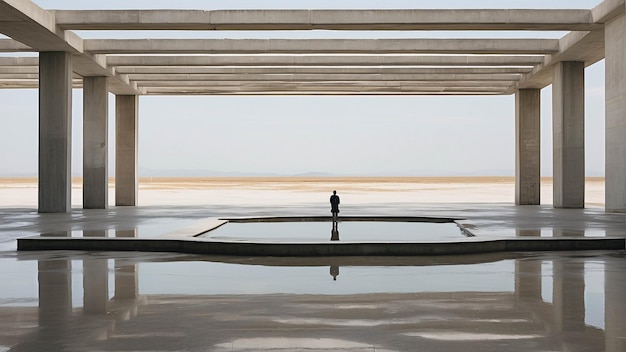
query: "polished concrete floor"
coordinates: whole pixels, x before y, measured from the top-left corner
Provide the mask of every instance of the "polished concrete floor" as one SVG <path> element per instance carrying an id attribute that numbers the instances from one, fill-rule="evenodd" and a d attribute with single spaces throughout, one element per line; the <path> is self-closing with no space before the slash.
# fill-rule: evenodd
<path id="1" fill-rule="evenodd" d="M 113 207 L 107 210 L 75 210 L 69 214 L 37 214 L 33 208 L 0 207 L 0 343 L 0 351 L 421 351 L 626 351 L 626 255 L 624 251 L 511 253 L 431 257 L 280 258 L 207 256 L 162 253 L 60 251 L 16 252 L 17 237 L 45 234 L 84 236 L 157 236 L 190 226 L 208 217 L 298 215 L 326 215 L 326 206 L 286 205 L 282 206 L 236 205 L 195 205 L 185 206 L 143 206 L 135 208 Z M 344 214 L 461 217 L 471 220 L 479 237 L 527 236 L 626 236 L 625 215 L 605 213 L 601 208 L 566 210 L 543 206 L 518 207 L 501 203 L 415 204 L 374 203 L 345 206 Z"/>

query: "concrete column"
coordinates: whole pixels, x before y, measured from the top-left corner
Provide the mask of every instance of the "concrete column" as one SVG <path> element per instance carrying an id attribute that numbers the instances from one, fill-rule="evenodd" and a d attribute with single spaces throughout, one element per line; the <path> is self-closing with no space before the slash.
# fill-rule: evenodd
<path id="1" fill-rule="evenodd" d="M 138 113 L 138 97 L 133 95 L 116 95 L 116 160 L 115 183 L 115 204 L 118 206 L 136 206 L 138 193 L 138 177 L 137 173 L 138 165 L 137 131 Z"/>
<path id="2" fill-rule="evenodd" d="M 626 36 L 625 17 L 621 16 L 605 24 L 605 117 L 606 121 L 605 128 L 606 157 L 605 168 L 605 207 L 607 211 L 626 212 Z"/>
<path id="3" fill-rule="evenodd" d="M 43 213 L 62 213 L 71 211 L 71 121 L 72 71 L 71 54 L 64 52 L 40 52 L 39 57 L 39 155 L 38 178 L 38 212 Z"/>
<path id="4" fill-rule="evenodd" d="M 515 122 L 516 154 L 515 201 L 517 205 L 540 205 L 540 89 L 521 89 L 516 92 L 515 99 L 515 114 L 516 118 Z"/>
<path id="5" fill-rule="evenodd" d="M 108 205 L 108 90 L 106 77 L 84 77 L 83 82 L 83 203 L 83 209 L 106 209 Z"/>
<path id="6" fill-rule="evenodd" d="M 554 180 L 553 203 L 555 208 L 584 208 L 585 182 L 584 124 L 584 62 L 561 62 L 554 66 L 553 89 L 553 174 Z"/>

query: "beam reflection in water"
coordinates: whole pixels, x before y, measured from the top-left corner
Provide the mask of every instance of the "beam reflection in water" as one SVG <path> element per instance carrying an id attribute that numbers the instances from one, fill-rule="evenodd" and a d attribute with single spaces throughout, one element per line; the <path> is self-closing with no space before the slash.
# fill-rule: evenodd
<path id="1" fill-rule="evenodd" d="M 623 257 L 613 254 L 507 255 L 414 258 L 241 258 L 146 254 L 142 257 L 99 254 L 59 253 L 38 260 L 35 272 L 29 272 L 39 299 L 36 307 L 18 303 L 20 297 L 0 297 L 0 350 L 17 351 L 69 350 L 242 351 L 307 348 L 312 351 L 334 349 L 357 351 L 468 351 L 623 351 L 626 334 L 626 317 L 623 300 L 626 295 L 626 264 Z M 71 297 L 83 297 L 82 306 Z M 84 284 L 71 284 L 75 278 Z"/>

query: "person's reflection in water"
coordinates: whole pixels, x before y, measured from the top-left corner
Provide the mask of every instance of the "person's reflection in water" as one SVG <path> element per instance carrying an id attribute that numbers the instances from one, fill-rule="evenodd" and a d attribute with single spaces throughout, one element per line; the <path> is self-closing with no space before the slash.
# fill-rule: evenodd
<path id="1" fill-rule="evenodd" d="M 338 223 L 335 221 L 332 222 L 331 237 L 330 241 L 339 241 L 339 238 Z"/>
<path id="2" fill-rule="evenodd" d="M 335 265 L 331 265 L 330 268 L 330 275 L 333 276 L 333 281 L 336 281 L 339 274 L 339 266 Z"/>

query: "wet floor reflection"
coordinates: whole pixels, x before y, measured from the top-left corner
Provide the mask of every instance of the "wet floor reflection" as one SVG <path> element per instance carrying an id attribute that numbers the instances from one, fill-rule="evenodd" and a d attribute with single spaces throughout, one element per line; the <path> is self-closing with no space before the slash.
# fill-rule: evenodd
<path id="1" fill-rule="evenodd" d="M 550 238 L 565 237 L 569 238 L 596 237 L 623 237 L 623 233 L 608 233 L 604 230 L 600 229 L 591 229 L 583 230 L 575 229 L 553 228 L 531 229 L 521 229 L 517 228 L 515 232 L 516 237 L 546 237 Z"/>
<path id="2" fill-rule="evenodd" d="M 330 240 L 333 241 L 339 241 L 339 237 L 338 222 L 336 221 L 332 221 L 331 236 Z"/>
<path id="3" fill-rule="evenodd" d="M 390 266 L 379 266 L 385 259 L 362 258 L 288 259 L 237 259 L 182 256 L 175 261 L 156 255 L 150 260 L 87 253 L 70 257 L 60 253 L 39 259 L 34 275 L 38 306 L 0 304 L 0 351 L 104 350 L 109 351 L 147 350 L 156 351 L 235 351 L 286 350 L 415 351 L 624 351 L 626 338 L 626 262 L 623 255 L 607 254 L 592 256 L 565 254 L 557 256 L 531 255 L 485 261 L 485 257 L 466 257 L 464 266 L 449 258 L 390 258 Z M 344 284 L 353 288 L 343 291 L 332 291 L 332 287 Z M 329 267 L 333 280 L 328 284 Z M 262 277 L 261 281 L 252 281 L 251 277 Z"/>
<path id="4" fill-rule="evenodd" d="M 221 241 L 249 241 L 272 242 L 328 242 L 328 228 L 330 227 L 330 241 L 340 241 L 339 228 L 341 226 L 341 241 L 348 242 L 369 242 L 373 241 L 400 242 L 418 241 L 423 242 L 435 242 L 456 240 L 461 241 L 469 237 L 455 222 L 400 221 L 381 221 L 369 220 L 365 221 L 344 220 L 340 221 L 263 221 L 259 222 L 245 221 L 231 221 L 223 225 L 203 233 L 197 237 Z"/>

